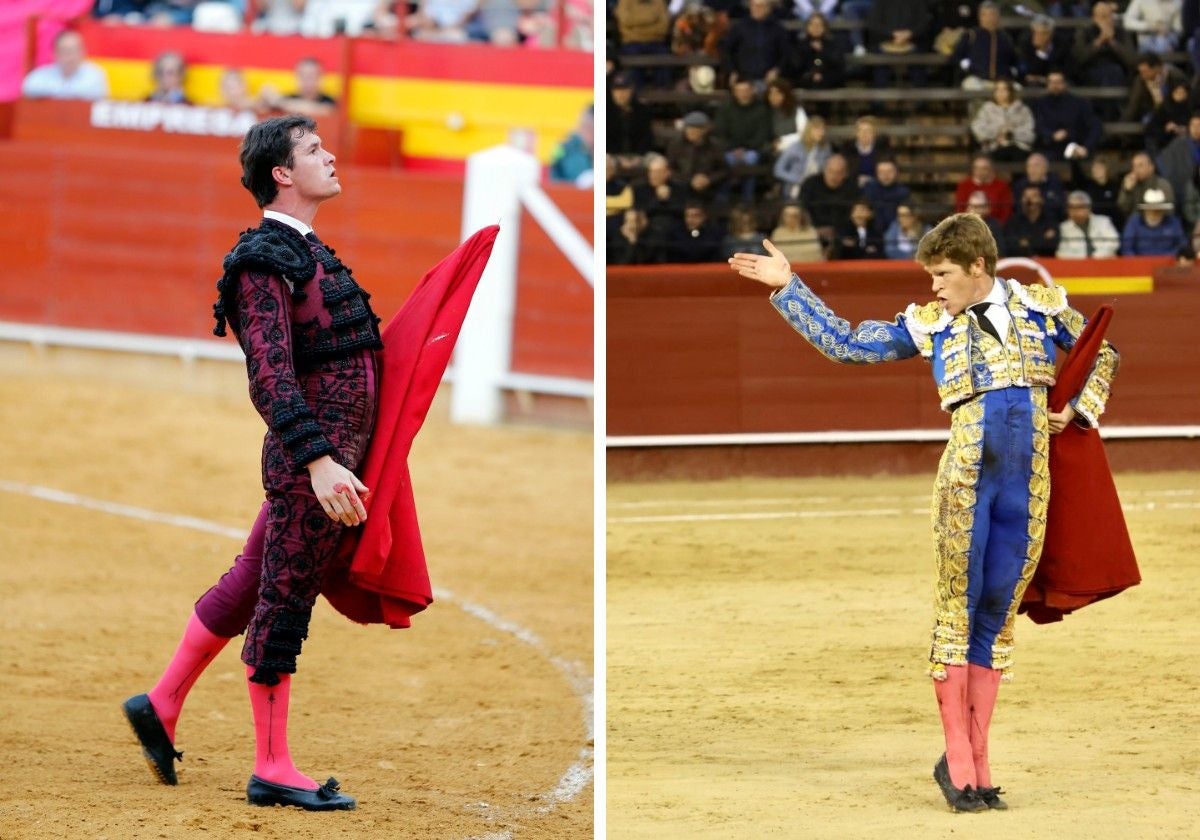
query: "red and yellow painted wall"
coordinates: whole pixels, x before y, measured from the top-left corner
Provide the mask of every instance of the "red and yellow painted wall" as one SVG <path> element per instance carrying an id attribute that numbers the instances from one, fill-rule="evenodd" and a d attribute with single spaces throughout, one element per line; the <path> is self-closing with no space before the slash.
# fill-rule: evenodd
<path id="1" fill-rule="evenodd" d="M 501 49 L 483 45 L 444 45 L 364 39 L 316 39 L 255 34 L 198 33 L 184 28 L 162 29 L 112 26 L 86 20 L 80 24 L 91 59 L 106 70 L 114 99 L 142 100 L 150 91 L 152 58 L 168 49 L 181 52 L 188 64 L 186 93 L 196 105 L 219 105 L 218 79 L 225 68 L 241 67 L 253 95 L 267 83 L 286 93 L 294 88 L 293 67 L 300 58 L 316 57 L 326 70 L 325 91 L 347 105 L 346 119 L 354 125 L 397 131 L 401 158 L 409 168 L 458 169 L 468 154 L 505 142 L 512 130 L 529 130 L 535 138 L 535 155 L 547 164 L 556 145 L 573 130 L 582 111 L 593 99 L 593 59 L 590 53 L 566 50 Z"/>

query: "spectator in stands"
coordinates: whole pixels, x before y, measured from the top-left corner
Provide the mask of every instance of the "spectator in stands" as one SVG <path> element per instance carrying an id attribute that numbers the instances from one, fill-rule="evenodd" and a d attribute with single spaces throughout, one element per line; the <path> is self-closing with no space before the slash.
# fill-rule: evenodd
<path id="1" fill-rule="evenodd" d="M 1044 212 L 1045 202 L 1039 189 L 1034 186 L 1028 186 L 1021 194 L 1020 205 L 1005 225 L 1006 254 L 1010 256 L 1036 256 L 1049 257 L 1056 253 L 1058 245 L 1058 222 Z"/>
<path id="2" fill-rule="evenodd" d="M 800 192 L 800 203 L 809 211 L 814 225 L 818 228 L 823 240 L 831 240 L 835 229 L 845 225 L 849 221 L 851 206 L 861 198 L 856 182 L 849 175 L 848 165 L 845 156 L 834 154 L 828 158 L 821 173 L 810 176 L 803 182 Z"/>
<path id="3" fill-rule="evenodd" d="M 1064 71 L 1068 70 L 1071 63 L 1071 51 L 1065 41 L 1056 37 L 1053 18 L 1045 15 L 1036 15 L 1032 20 L 1028 31 L 1022 35 L 1017 45 L 1019 78 L 1025 86 L 1045 87 L 1049 73 L 1053 70 Z"/>
<path id="4" fill-rule="evenodd" d="M 732 97 L 718 107 L 712 132 L 713 138 L 725 151 L 726 162 L 730 169 L 730 188 L 740 186 L 742 203 L 753 205 L 756 186 L 755 167 L 765 158 L 772 145 L 772 119 L 769 106 L 756 96 L 754 84 L 747 78 L 741 77 L 732 82 Z"/>
<path id="5" fill-rule="evenodd" d="M 926 0 L 879 0 L 872 5 L 866 21 L 868 39 L 873 51 L 886 55 L 905 55 L 928 50 L 933 23 Z M 895 72 L 884 64 L 874 69 L 874 87 L 881 89 L 889 87 L 895 79 Z M 922 85 L 927 76 L 922 67 L 912 67 L 909 77 L 915 85 Z"/>
<path id="6" fill-rule="evenodd" d="M 672 175 L 669 162 L 664 156 L 652 153 L 646 158 L 646 182 L 634 187 L 634 206 L 645 213 L 649 230 L 657 239 L 665 240 L 682 217 L 687 191 L 687 186 Z"/>
<path id="7" fill-rule="evenodd" d="M 257 11 L 257 16 L 250 29 L 255 32 L 265 32 L 276 35 L 292 35 L 299 32 L 306 0 L 250 0 Z"/>
<path id="8" fill-rule="evenodd" d="M 822 171 L 826 162 L 833 153 L 831 146 L 825 138 L 826 132 L 826 124 L 824 119 L 818 116 L 813 116 L 807 122 L 799 141 L 785 148 L 776 160 L 773 173 L 780 183 L 782 196 L 785 201 L 795 201 L 799 199 L 801 186 L 806 179 Z"/>
<path id="9" fill-rule="evenodd" d="M 866 184 L 874 175 L 877 161 L 891 153 L 889 138 L 879 136 L 875 119 L 870 116 L 861 116 L 855 122 L 855 137 L 844 144 L 840 151 L 846 158 L 851 172 L 860 188 Z"/>
<path id="10" fill-rule="evenodd" d="M 864 200 L 859 200 L 852 203 L 849 220 L 836 228 L 830 259 L 850 260 L 873 259 L 885 259 L 884 237 L 875 221 L 873 211 L 869 203 Z"/>
<path id="11" fill-rule="evenodd" d="M 656 253 L 645 237 L 647 222 L 644 213 L 636 208 L 624 211 L 621 224 L 614 235 L 610 237 L 607 243 L 607 263 L 614 265 L 625 265 L 661 262 L 661 253 Z"/>
<path id="12" fill-rule="evenodd" d="M 503 47 L 525 46 L 529 48 L 553 46 L 555 21 L 546 11 L 544 0 L 480 0 L 476 14 L 468 19 L 465 28 L 466 34 L 471 40 L 484 42 Z"/>
<path id="13" fill-rule="evenodd" d="M 776 247 L 793 263 L 823 261 L 825 257 L 819 235 L 806 211 L 797 204 L 785 204 L 781 209 L 776 228 L 772 232 L 769 238 Z"/>
<path id="14" fill-rule="evenodd" d="M 696 263 L 719 262 L 723 237 L 718 227 L 710 221 L 704 203 L 692 201 L 686 204 L 683 213 L 683 222 L 677 229 L 671 243 L 670 254 L 673 261 L 684 263 Z"/>
<path id="15" fill-rule="evenodd" d="M 982 191 L 975 191 L 969 196 L 966 207 L 966 211 L 976 214 L 986 223 L 996 242 L 999 256 L 1006 256 L 1006 245 L 1002 224 L 993 216 L 991 205 L 987 194 Z"/>
<path id="16" fill-rule="evenodd" d="M 1186 80 L 1172 87 L 1168 95 L 1153 111 L 1146 120 L 1145 136 L 1147 149 L 1155 151 L 1162 149 L 1177 137 L 1185 135 L 1192 110 L 1189 85 Z"/>
<path id="17" fill-rule="evenodd" d="M 552 181 L 569 182 L 581 189 L 591 189 L 594 183 L 593 160 L 594 136 L 594 124 L 593 107 L 589 104 L 580 115 L 576 127 L 554 151 L 549 169 L 549 176 Z"/>
<path id="18" fill-rule="evenodd" d="M 668 53 L 667 40 L 670 27 L 670 19 L 666 0 L 618 0 L 614 12 L 620 37 L 620 54 L 625 55 L 664 55 Z M 653 74 L 643 74 L 633 71 L 638 84 L 648 78 L 653 79 L 652 84 L 657 87 L 669 86 L 670 75 L 665 68 L 657 68 Z"/>
<path id="19" fill-rule="evenodd" d="M 1041 194 L 1044 204 L 1044 212 L 1056 225 L 1064 216 L 1066 200 L 1066 191 L 1060 177 L 1049 168 L 1049 163 L 1044 155 L 1036 152 L 1030 154 L 1026 160 L 1024 174 L 1013 179 L 1012 194 L 1016 196 L 1023 195 L 1025 190 L 1030 187 L 1036 188 Z"/>
<path id="20" fill-rule="evenodd" d="M 731 86 L 738 80 L 757 81 L 770 81 L 778 75 L 790 52 L 790 37 L 779 21 L 772 16 L 773 0 L 749 0 L 749 16 L 735 20 L 731 24 L 723 46 L 723 57 L 728 70 Z"/>
<path id="21" fill-rule="evenodd" d="M 296 87 L 294 92 L 284 95 L 271 85 L 264 85 L 260 91 L 259 97 L 266 109 L 304 115 L 317 119 L 327 117 L 336 112 L 336 100 L 321 89 L 322 79 L 322 68 L 320 63 L 315 57 L 304 57 L 297 62 L 294 72 Z"/>
<path id="22" fill-rule="evenodd" d="M 145 101 L 175 104 L 191 104 L 184 91 L 185 63 L 181 54 L 173 51 L 167 51 L 156 57 L 152 66 L 153 89 Z"/>
<path id="23" fill-rule="evenodd" d="M 1118 206 L 1122 214 L 1128 218 L 1133 214 L 1137 206 L 1142 203 L 1144 194 L 1152 189 L 1162 193 L 1167 202 L 1174 204 L 1174 190 L 1169 180 L 1157 174 L 1154 162 L 1149 153 L 1141 151 L 1134 154 L 1131 163 L 1131 170 L 1123 178 L 1117 200 Z"/>
<path id="24" fill-rule="evenodd" d="M 1136 67 L 1136 76 L 1132 81 L 1129 98 L 1122 114 L 1122 120 L 1145 122 L 1147 117 L 1157 108 L 1169 100 L 1171 90 L 1178 85 L 1188 86 L 1188 78 L 1175 67 L 1165 64 L 1159 54 L 1146 52 L 1138 55 Z"/>
<path id="25" fill-rule="evenodd" d="M 240 111 L 252 111 L 259 108 L 259 100 L 251 95 L 243 72 L 237 68 L 226 68 L 221 74 L 218 85 L 221 103 L 225 107 Z"/>
<path id="26" fill-rule="evenodd" d="M 1186 133 L 1172 140 L 1159 154 L 1156 159 L 1158 170 L 1171 185 L 1173 193 L 1173 200 L 1177 200 L 1184 195 L 1186 184 L 1192 180 L 1196 168 L 1200 163 L 1200 112 L 1196 112 L 1188 120 Z"/>
<path id="27" fill-rule="evenodd" d="M 844 86 L 845 78 L 845 62 L 840 49 L 829 32 L 827 17 L 821 13 L 814 11 L 807 19 L 791 63 L 790 74 L 797 87 L 808 89 L 831 89 Z"/>
<path id="28" fill-rule="evenodd" d="M 1059 245 L 1055 255 L 1060 258 L 1115 257 L 1121 244 L 1119 234 L 1111 219 L 1104 215 L 1093 213 L 1091 199 L 1086 192 L 1077 190 L 1068 194 L 1067 207 L 1068 217 L 1059 225 Z"/>
<path id="29" fill-rule="evenodd" d="M 729 259 L 736 253 L 750 253 L 768 255 L 762 243 L 764 235 L 756 226 L 754 215 L 749 209 L 742 207 L 734 207 L 729 214 L 728 232 L 721 243 L 721 259 Z"/>
<path id="30" fill-rule="evenodd" d="M 1175 255 L 1188 242 L 1179 220 L 1173 213 L 1174 205 L 1162 190 L 1148 188 L 1137 206 L 1138 212 L 1129 217 L 1122 234 L 1121 247 L 1123 256 Z"/>
<path id="31" fill-rule="evenodd" d="M 1092 6 L 1092 24 L 1077 30 L 1075 47 L 1073 52 L 1075 70 L 1081 77 L 1085 84 L 1093 86 L 1126 86 L 1135 65 L 1136 55 L 1133 39 L 1124 29 L 1116 18 L 1113 4 L 1104 0 L 1098 0 Z M 1108 121 L 1118 118 L 1119 110 L 1112 102 L 1104 102 L 1099 106 L 1102 117 Z"/>
<path id="32" fill-rule="evenodd" d="M 963 33 L 950 59 L 966 73 L 961 86 L 968 90 L 988 89 L 1000 78 L 1011 78 L 1017 74 L 1018 56 L 1015 46 L 1008 34 L 1000 29 L 1000 10 L 998 5 L 990 0 L 985 0 L 978 7 L 978 26 Z"/>
<path id="33" fill-rule="evenodd" d="M 920 240 L 930 229 L 929 225 L 923 223 L 919 215 L 911 205 L 903 204 L 896 209 L 896 217 L 884 233 L 884 252 L 887 259 L 910 260 L 915 259 L 915 253 Z"/>
<path id="34" fill-rule="evenodd" d="M 910 201 L 911 193 L 910 188 L 898 181 L 898 168 L 896 162 L 889 158 L 881 158 L 876 164 L 874 177 L 868 180 L 863 189 L 863 195 L 875 212 L 875 221 L 880 230 L 887 231 L 895 220 L 898 207 Z"/>
<path id="35" fill-rule="evenodd" d="M 620 225 L 624 212 L 634 206 L 634 191 L 633 187 L 620 171 L 617 160 L 614 155 L 608 154 L 606 158 L 606 198 L 605 202 L 606 222 L 609 235 L 614 235 Z"/>
<path id="36" fill-rule="evenodd" d="M 1125 28 L 1136 35 L 1139 50 L 1159 54 L 1169 52 L 1175 49 L 1179 43 L 1182 26 L 1182 0 L 1131 0 L 1122 17 Z"/>
<path id="37" fill-rule="evenodd" d="M 710 135 L 711 121 L 703 111 L 692 111 L 682 119 L 682 135 L 669 144 L 666 155 L 675 171 L 690 186 L 690 198 L 710 204 L 728 176 L 728 170 L 723 151 Z"/>
<path id="38" fill-rule="evenodd" d="M 107 78 L 102 68 L 86 59 L 85 47 L 81 34 L 72 30 L 62 30 L 55 38 L 53 44 L 54 62 L 32 70 L 23 80 L 21 92 L 25 98 L 45 98 L 95 100 L 107 98 L 109 90 Z"/>
<path id="39" fill-rule="evenodd" d="M 1084 172 L 1083 163 L 1077 160 L 1071 162 L 1071 186 L 1073 190 L 1082 190 L 1089 195 L 1093 212 L 1108 216 L 1119 230 L 1123 226 L 1125 215 L 1118 206 L 1118 194 L 1120 186 L 1108 163 L 1104 158 L 1092 158 L 1088 171 Z"/>
<path id="40" fill-rule="evenodd" d="M 1048 76 L 1046 95 L 1036 98 L 1031 107 L 1034 116 L 1037 148 L 1058 159 L 1086 158 L 1097 148 L 1101 135 L 1102 127 L 1089 101 L 1069 91 L 1064 73 L 1052 70 Z"/>
<path id="41" fill-rule="evenodd" d="M 771 113 L 772 137 L 772 147 L 776 153 L 798 141 L 803 133 L 809 118 L 804 108 L 797 103 L 791 82 L 783 78 L 776 78 L 767 85 L 766 101 Z"/>
<path id="42" fill-rule="evenodd" d="M 1004 77 L 995 81 L 992 100 L 982 105 L 971 124 L 971 130 L 983 150 L 995 160 L 1012 161 L 1023 160 L 1032 149 L 1035 138 L 1035 121 L 1032 111 L 1017 95 L 1012 81 Z"/>
<path id="43" fill-rule="evenodd" d="M 618 155 L 621 165 L 629 167 L 636 165 L 638 158 L 651 150 L 654 145 L 649 109 L 638 100 L 634 91 L 632 75 L 624 71 L 613 74 L 610 97 L 607 109 L 607 153 Z"/>
<path id="44" fill-rule="evenodd" d="M 403 25 L 410 37 L 417 40 L 441 43 L 465 43 L 469 38 L 467 30 L 472 20 L 479 11 L 479 0 L 420 0 L 416 10 L 404 16 Z"/>
<path id="45" fill-rule="evenodd" d="M 699 0 L 687 0 L 682 11 L 672 24 L 671 49 L 672 54 L 683 56 L 701 54 L 716 58 L 720 55 L 719 45 L 728 27 L 728 19 L 719 15 L 711 8 Z"/>
<path id="46" fill-rule="evenodd" d="M 957 184 L 955 199 L 956 212 L 965 212 L 970 195 L 978 191 L 983 192 L 988 197 L 992 212 L 996 219 L 1002 223 L 1008 219 L 1012 212 L 1012 195 L 1009 185 L 1004 181 L 996 177 L 995 169 L 991 158 L 985 154 L 978 154 L 973 157 L 971 164 L 971 173 Z"/>

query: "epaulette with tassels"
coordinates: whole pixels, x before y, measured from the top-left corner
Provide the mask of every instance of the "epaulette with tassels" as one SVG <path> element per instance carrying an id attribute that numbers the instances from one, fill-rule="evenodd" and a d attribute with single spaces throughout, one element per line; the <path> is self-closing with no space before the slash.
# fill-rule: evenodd
<path id="1" fill-rule="evenodd" d="M 212 309 L 216 323 L 213 331 L 216 336 L 225 336 L 228 319 L 236 310 L 236 297 L 239 275 L 246 270 L 260 271 L 284 278 L 290 284 L 293 301 L 302 301 L 307 297 L 303 287 L 316 274 L 316 262 L 307 241 L 291 227 L 267 220 L 257 228 L 248 229 L 241 234 L 237 243 L 223 261 L 223 273 L 217 284 L 218 298 Z"/>

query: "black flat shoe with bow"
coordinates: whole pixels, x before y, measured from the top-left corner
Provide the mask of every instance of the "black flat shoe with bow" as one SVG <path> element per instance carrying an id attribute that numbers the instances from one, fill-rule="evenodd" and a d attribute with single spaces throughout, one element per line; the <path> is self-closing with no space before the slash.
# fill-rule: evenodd
<path id="1" fill-rule="evenodd" d="M 997 787 L 979 787 L 976 792 L 979 798 L 986 804 L 988 808 L 998 810 L 1005 810 L 1009 807 L 998 795 L 1003 792 L 1001 788 Z"/>
<path id="2" fill-rule="evenodd" d="M 933 771 L 933 777 L 938 784 L 950 808 L 957 812 L 976 812 L 988 810 L 989 806 L 981 799 L 977 791 L 970 784 L 961 789 L 954 786 L 950 778 L 946 756 L 943 754 Z"/>
<path id="3" fill-rule="evenodd" d="M 174 761 L 182 759 L 184 753 L 176 751 L 149 699 L 145 693 L 130 698 L 123 703 L 122 708 L 135 735 L 141 744 L 144 757 L 152 772 L 158 780 L 167 785 L 178 785 Z"/>
<path id="4" fill-rule="evenodd" d="M 339 792 L 339 782 L 331 776 L 326 783 L 313 790 L 293 787 L 272 783 L 252 775 L 247 787 L 247 799 L 250 804 L 258 806 L 269 806 L 278 805 L 299 807 L 311 811 L 352 810 L 356 808 L 356 800 Z"/>

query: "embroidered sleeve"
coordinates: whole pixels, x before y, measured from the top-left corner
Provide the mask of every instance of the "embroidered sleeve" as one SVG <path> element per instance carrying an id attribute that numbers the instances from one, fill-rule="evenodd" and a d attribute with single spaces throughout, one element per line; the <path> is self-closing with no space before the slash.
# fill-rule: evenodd
<path id="1" fill-rule="evenodd" d="M 266 274 L 245 272 L 239 277 L 238 302 L 238 338 L 246 357 L 251 400 L 271 431 L 277 435 L 294 467 L 299 468 L 324 455 L 335 453 L 335 449 L 325 436 L 305 400 L 294 370 L 289 296 L 281 280 Z"/>
<path id="2" fill-rule="evenodd" d="M 867 364 L 909 358 L 917 354 L 918 349 L 906 327 L 900 322 L 864 321 L 854 327 L 831 311 L 797 276 L 793 275 L 790 283 L 770 296 L 771 303 L 790 325 L 823 355 L 836 362 L 851 364 Z"/>
<path id="3" fill-rule="evenodd" d="M 1092 369 L 1079 394 L 1072 399 L 1070 404 L 1075 410 L 1079 420 L 1089 426 L 1096 427 L 1100 416 L 1104 411 L 1110 394 L 1112 381 L 1119 366 L 1119 353 L 1108 341 L 1103 341 Z M 1070 307 L 1066 307 L 1052 318 L 1058 328 L 1052 333 L 1057 346 L 1068 351 L 1073 347 L 1087 322 L 1082 314 Z"/>

